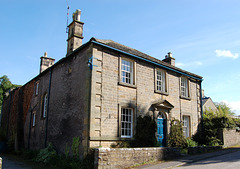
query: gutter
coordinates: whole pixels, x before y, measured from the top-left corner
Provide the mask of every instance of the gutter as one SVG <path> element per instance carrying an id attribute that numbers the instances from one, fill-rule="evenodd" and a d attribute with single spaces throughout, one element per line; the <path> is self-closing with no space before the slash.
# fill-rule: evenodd
<path id="1" fill-rule="evenodd" d="M 7 129 L 6 136 L 8 140 L 8 136 L 9 132 L 8 131 L 9 127 L 9 123 L 11 108 L 12 96 L 12 92 L 9 90 L 10 99 L 9 104 L 8 118 L 7 121 L 7 127 L 6 131 Z"/>
<path id="2" fill-rule="evenodd" d="M 140 57 L 136 55 L 131 54 L 121 50 L 117 49 L 113 47 L 111 47 L 107 45 L 101 43 L 94 40 L 90 41 L 95 44 L 97 44 L 104 47 L 117 51 L 123 54 L 125 54 L 129 56 L 131 56 L 138 59 L 145 61 L 158 66 L 164 68 L 168 70 L 170 70 L 177 73 L 181 74 L 185 76 L 190 77 L 197 80 L 202 81 L 204 80 L 201 78 L 196 77 L 180 71 L 163 65 L 147 59 Z"/>
<path id="3" fill-rule="evenodd" d="M 48 93 L 47 108 L 46 120 L 45 135 L 45 143 L 44 144 L 46 148 L 47 146 L 47 137 L 48 125 L 48 121 L 49 107 L 50 97 L 51 85 L 52 73 L 52 69 L 50 66 L 49 71 L 50 71 L 49 78 L 49 82 Z"/>

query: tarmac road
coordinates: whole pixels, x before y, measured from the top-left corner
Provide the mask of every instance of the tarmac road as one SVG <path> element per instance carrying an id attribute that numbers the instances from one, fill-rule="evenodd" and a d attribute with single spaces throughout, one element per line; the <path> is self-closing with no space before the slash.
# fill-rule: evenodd
<path id="1" fill-rule="evenodd" d="M 238 152 L 235 152 L 219 156 L 210 158 L 200 161 L 194 162 L 189 164 L 185 164 L 182 166 L 178 167 L 174 167 L 174 168 L 179 169 L 215 169 L 236 169 L 240 168 L 240 151 L 236 151 Z"/>

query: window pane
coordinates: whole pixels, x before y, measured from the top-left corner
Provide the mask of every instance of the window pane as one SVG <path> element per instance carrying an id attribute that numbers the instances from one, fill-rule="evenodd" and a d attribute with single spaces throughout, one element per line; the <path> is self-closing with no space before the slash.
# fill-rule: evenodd
<path id="1" fill-rule="evenodd" d="M 165 72 L 161 70 L 157 70 L 157 74 L 156 81 L 157 87 L 156 87 L 158 91 L 165 92 L 166 92 L 165 87 Z"/>
<path id="2" fill-rule="evenodd" d="M 121 136 L 124 137 L 132 137 L 132 117 L 133 109 L 129 108 L 122 108 L 121 113 Z"/>
<path id="3" fill-rule="evenodd" d="M 121 72 L 122 79 L 121 77 L 122 81 L 122 82 L 130 84 L 132 84 L 132 80 L 131 80 L 133 72 L 132 69 L 133 71 L 133 66 L 132 62 L 128 61 L 122 59 L 122 66 L 121 64 L 122 71 L 121 69 L 122 73 Z"/>

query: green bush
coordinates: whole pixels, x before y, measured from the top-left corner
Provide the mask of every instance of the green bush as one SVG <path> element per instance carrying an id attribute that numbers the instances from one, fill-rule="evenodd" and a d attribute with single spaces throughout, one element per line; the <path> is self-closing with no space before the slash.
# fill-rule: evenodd
<path id="1" fill-rule="evenodd" d="M 158 147 L 159 145 L 156 138 L 155 133 L 156 135 L 157 126 L 155 120 L 153 120 L 151 116 L 143 116 L 145 117 L 140 116 L 138 118 L 137 116 L 136 133 L 136 134 L 133 141 L 129 142 L 131 148 L 132 147 Z"/>
<path id="2" fill-rule="evenodd" d="M 170 131 L 168 139 L 168 146 L 171 147 L 178 147 L 183 148 L 187 146 L 187 144 L 185 136 L 184 137 L 183 132 L 182 123 L 178 120 L 171 120 L 170 127 Z"/>
<path id="3" fill-rule="evenodd" d="M 194 147 L 198 146 L 197 142 L 196 142 L 189 138 L 187 138 L 186 141 L 187 147 Z"/>
<path id="4" fill-rule="evenodd" d="M 55 159 L 56 161 L 57 155 L 56 151 L 53 147 L 51 143 L 44 149 L 40 150 L 40 151 L 37 156 L 34 160 L 35 162 L 39 162 L 45 164 L 50 164 L 54 162 Z"/>
<path id="5" fill-rule="evenodd" d="M 230 128 L 234 129 L 238 126 L 240 126 L 240 120 L 233 119 L 232 116 L 235 113 L 232 113 L 230 108 L 225 104 L 223 103 L 221 103 L 217 105 L 217 110 L 218 111 L 214 112 L 211 110 L 206 110 L 203 114 L 203 118 L 201 122 L 197 133 L 193 136 L 193 140 L 197 142 L 198 142 L 199 145 L 217 146 L 221 144 L 223 143 L 218 139 L 218 133 L 219 129 L 226 128 Z"/>
<path id="6" fill-rule="evenodd" d="M 79 159 L 79 153 L 80 139 L 79 137 L 75 137 L 73 138 L 72 147 L 72 153 L 74 158 Z"/>

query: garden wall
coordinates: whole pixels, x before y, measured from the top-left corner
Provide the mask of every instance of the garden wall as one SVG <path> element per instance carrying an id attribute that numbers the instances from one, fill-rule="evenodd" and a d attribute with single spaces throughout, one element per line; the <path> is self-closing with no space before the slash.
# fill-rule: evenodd
<path id="1" fill-rule="evenodd" d="M 107 169 L 114 168 L 119 169 L 128 167 L 150 161 L 165 160 L 172 159 L 178 157 L 180 157 L 180 149 L 176 148 L 172 148 L 161 147 L 157 148 L 103 148 L 95 149 L 95 158 L 94 163 L 95 169 Z"/>
<path id="2" fill-rule="evenodd" d="M 224 147 L 227 147 L 236 145 L 240 145 L 240 132 L 239 132 L 234 129 L 229 129 L 223 128 L 225 129 L 220 129 L 218 133 L 218 137 L 222 142 Z"/>

